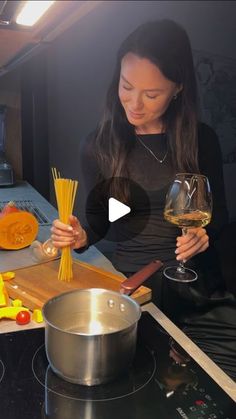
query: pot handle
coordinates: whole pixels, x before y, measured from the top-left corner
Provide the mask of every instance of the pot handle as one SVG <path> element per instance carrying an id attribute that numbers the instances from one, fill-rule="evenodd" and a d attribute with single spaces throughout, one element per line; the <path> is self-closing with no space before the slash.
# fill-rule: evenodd
<path id="1" fill-rule="evenodd" d="M 163 265 L 162 261 L 156 260 L 155 260 L 150 263 L 121 283 L 120 288 L 120 293 L 123 294 L 129 295 L 135 291 L 140 285 L 154 273 L 160 269 Z"/>

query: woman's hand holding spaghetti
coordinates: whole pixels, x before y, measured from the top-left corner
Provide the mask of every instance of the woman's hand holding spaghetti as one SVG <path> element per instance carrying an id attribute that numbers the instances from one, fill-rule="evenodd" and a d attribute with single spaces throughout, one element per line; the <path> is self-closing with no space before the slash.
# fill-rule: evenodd
<path id="1" fill-rule="evenodd" d="M 73 249 L 78 249 L 87 246 L 87 235 L 85 231 L 82 227 L 77 217 L 70 215 L 69 220 L 69 224 L 63 224 L 59 219 L 54 220 L 52 225 L 51 232 L 51 238 L 54 246 L 61 249 L 69 245 Z"/>

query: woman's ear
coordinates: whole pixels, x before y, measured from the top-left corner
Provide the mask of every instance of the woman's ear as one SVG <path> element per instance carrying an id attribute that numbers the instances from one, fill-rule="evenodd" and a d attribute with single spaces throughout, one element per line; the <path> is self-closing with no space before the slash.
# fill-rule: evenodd
<path id="1" fill-rule="evenodd" d="M 183 89 L 183 84 L 181 84 L 177 86 L 177 91 L 176 89 L 175 95 L 178 95 Z"/>
<path id="2" fill-rule="evenodd" d="M 176 100 L 179 94 L 183 89 L 183 85 L 182 84 L 177 86 L 176 85 L 176 89 L 175 92 L 173 96 L 173 99 Z"/>

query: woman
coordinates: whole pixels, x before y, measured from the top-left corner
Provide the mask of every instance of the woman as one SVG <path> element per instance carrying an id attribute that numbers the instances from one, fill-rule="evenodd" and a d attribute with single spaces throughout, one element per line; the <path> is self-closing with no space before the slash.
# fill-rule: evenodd
<path id="1" fill-rule="evenodd" d="M 170 317 L 181 326 L 187 328 L 194 316 L 201 310 L 206 311 L 206 307 L 215 307 L 220 302 L 219 291 L 222 287 L 220 274 L 213 263 L 214 254 L 212 245 L 223 225 L 227 223 L 227 211 L 225 201 L 221 154 L 217 137 L 211 128 L 198 122 L 197 107 L 197 93 L 192 54 L 189 39 L 184 29 L 174 22 L 169 20 L 149 22 L 138 27 L 122 44 L 118 52 L 117 62 L 112 82 L 108 90 L 104 115 L 95 133 L 89 136 L 82 148 L 80 157 L 87 189 L 90 193 L 87 202 L 87 211 L 88 225 L 81 225 L 77 217 L 71 216 L 69 226 L 55 219 L 52 229 L 52 239 L 55 246 L 59 248 L 69 245 L 77 251 L 82 251 L 106 235 L 109 227 L 107 212 L 107 200 L 111 196 L 132 207 L 134 216 L 125 217 L 119 220 L 112 226 L 117 234 L 117 246 L 112 263 L 120 271 L 129 276 L 154 259 L 160 259 L 165 263 L 181 260 L 185 260 L 198 270 L 199 280 L 192 284 L 181 284 L 166 280 L 159 271 L 146 282 L 152 289 L 154 302 Z M 212 221 L 208 229 L 200 228 L 190 228 L 185 236 L 180 236 L 179 230 L 162 219 L 166 193 L 171 182 L 177 172 L 201 173 L 208 176 L 212 188 L 214 205 Z M 223 295 L 223 301 L 230 301 L 231 297 Z"/>

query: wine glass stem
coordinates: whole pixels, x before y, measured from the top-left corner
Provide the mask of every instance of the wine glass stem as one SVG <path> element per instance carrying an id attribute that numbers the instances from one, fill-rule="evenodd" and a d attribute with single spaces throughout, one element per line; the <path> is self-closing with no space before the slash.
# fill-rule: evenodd
<path id="1" fill-rule="evenodd" d="M 184 262 L 180 261 L 178 267 L 177 266 L 177 271 L 182 274 L 186 273 L 185 272 L 185 269 Z"/>
<path id="2" fill-rule="evenodd" d="M 177 271 L 182 274 L 186 273 L 185 272 L 184 260 L 182 261 L 180 261 L 178 267 L 177 266 Z M 182 234 L 183 236 L 187 234 L 187 229 L 188 228 L 184 227 L 182 229 Z"/>
<path id="3" fill-rule="evenodd" d="M 187 234 L 188 231 L 187 227 L 183 227 L 182 230 L 182 234 L 183 236 Z"/>

